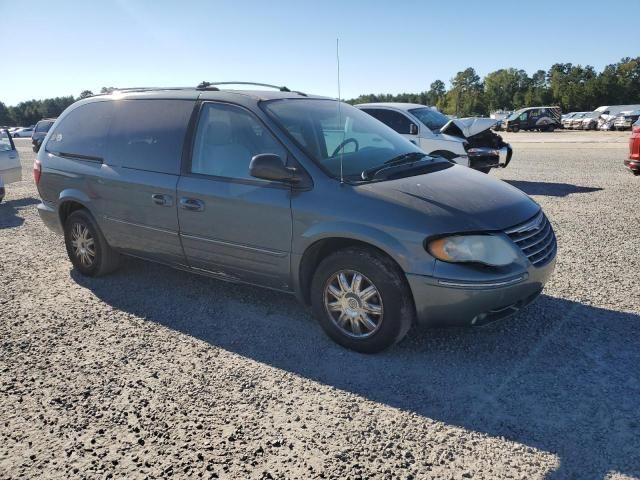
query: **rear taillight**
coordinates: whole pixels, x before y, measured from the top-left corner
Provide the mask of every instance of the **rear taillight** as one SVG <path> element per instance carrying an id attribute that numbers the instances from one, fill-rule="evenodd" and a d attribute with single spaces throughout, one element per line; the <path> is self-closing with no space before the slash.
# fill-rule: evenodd
<path id="1" fill-rule="evenodd" d="M 41 177 L 42 169 L 41 162 L 37 159 L 34 160 L 33 168 L 33 172 L 34 178 L 36 185 L 39 184 L 40 179 Z"/>
<path id="2" fill-rule="evenodd" d="M 640 134 L 640 126 L 633 126 L 632 129 L 632 133 L 636 134 Z"/>

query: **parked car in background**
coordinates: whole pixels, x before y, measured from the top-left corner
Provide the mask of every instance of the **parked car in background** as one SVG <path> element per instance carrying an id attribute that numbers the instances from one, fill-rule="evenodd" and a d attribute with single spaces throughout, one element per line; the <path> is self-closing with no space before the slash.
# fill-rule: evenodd
<path id="1" fill-rule="evenodd" d="M 592 113 L 590 112 L 576 112 L 576 114 L 572 118 L 568 120 L 566 128 L 573 130 L 575 130 L 579 129 L 582 125 L 582 121 L 587 114 Z"/>
<path id="2" fill-rule="evenodd" d="M 345 347 L 364 352 L 377 352 L 401 340 L 415 321 L 431 325 L 479 325 L 510 316 L 538 297 L 554 269 L 557 246 L 552 227 L 538 204 L 513 186 L 439 157 L 428 157 L 419 147 L 363 111 L 335 100 L 293 92 L 283 87 L 278 91 L 225 90 L 221 84 L 202 83 L 198 88 L 175 90 L 131 90 L 83 99 L 67 108 L 47 135 L 34 163 L 34 178 L 42 201 L 37 209 L 46 226 L 63 234 L 67 252 L 77 272 L 90 277 L 105 274 L 117 267 L 120 253 L 136 256 L 227 281 L 253 284 L 294 294 L 311 308 L 326 334 Z"/>
<path id="3" fill-rule="evenodd" d="M 625 166 L 631 170 L 635 175 L 640 175 L 640 120 L 636 120 L 632 127 L 632 131 L 631 136 L 629 142 L 629 158 L 624 161 Z"/>
<path id="4" fill-rule="evenodd" d="M 47 133 L 56 120 L 50 118 L 48 119 L 43 119 L 38 122 L 35 127 L 32 136 L 32 148 L 34 152 L 38 152 L 42 142 L 44 139 Z"/>
<path id="5" fill-rule="evenodd" d="M 22 170 L 20 162 L 20 158 L 12 138 L 7 129 L 5 129 L 0 131 L 0 203 L 4 199 L 6 191 L 6 185 L 15 182 L 22 180 Z"/>
<path id="6" fill-rule="evenodd" d="M 579 124 L 579 129 L 584 130 L 596 130 L 598 127 L 598 122 L 602 115 L 600 112 L 590 112 L 583 117 L 580 126 Z"/>
<path id="7" fill-rule="evenodd" d="M 636 110 L 628 112 L 623 112 L 618 116 L 617 116 L 614 122 L 614 126 L 616 130 L 627 130 L 631 129 L 633 125 L 640 117 L 640 110 Z"/>
<path id="8" fill-rule="evenodd" d="M 598 130 L 605 131 L 613 130 L 614 128 L 613 124 L 616 118 L 616 115 L 606 114 L 602 114 L 599 119 L 598 122 L 598 127 L 597 125 Z"/>
<path id="9" fill-rule="evenodd" d="M 549 132 L 561 127 L 561 112 L 560 107 L 554 106 L 542 106 L 540 107 L 531 107 L 518 110 L 504 120 L 502 125 L 505 130 L 511 132 L 517 132 L 521 130 L 531 131 L 532 130 L 545 131 Z"/>
<path id="10" fill-rule="evenodd" d="M 390 103 L 372 103 L 355 105 L 355 107 L 369 114 L 417 145 L 426 153 L 433 156 L 441 156 L 455 163 L 487 173 L 493 168 L 506 167 L 511 160 L 512 152 L 510 145 L 504 142 L 501 136 L 491 131 L 497 120 L 484 118 L 450 119 L 433 107 L 417 104 L 388 102 Z"/>
<path id="11" fill-rule="evenodd" d="M 569 120 L 578 112 L 568 112 L 570 113 L 562 114 L 561 119 L 561 128 L 566 128 L 566 125 Z"/>
<path id="12" fill-rule="evenodd" d="M 13 138 L 24 138 L 31 137 L 32 133 L 33 133 L 34 127 L 32 126 L 30 127 L 23 127 L 19 128 L 12 133 Z"/>

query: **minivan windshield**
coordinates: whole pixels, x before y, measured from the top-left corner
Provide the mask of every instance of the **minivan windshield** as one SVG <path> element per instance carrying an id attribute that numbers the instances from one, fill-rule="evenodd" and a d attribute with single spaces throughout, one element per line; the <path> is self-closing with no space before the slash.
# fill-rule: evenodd
<path id="1" fill-rule="evenodd" d="M 506 119 L 507 121 L 511 121 L 516 119 L 527 109 L 521 109 L 514 112 Z"/>
<path id="2" fill-rule="evenodd" d="M 431 130 L 436 131 L 440 130 L 449 120 L 445 115 L 436 110 L 426 107 L 424 108 L 418 108 L 409 110 L 418 120 Z"/>
<path id="3" fill-rule="evenodd" d="M 370 115 L 347 104 L 328 99 L 278 99 L 262 102 L 263 108 L 313 160 L 334 178 L 341 178 L 341 161 L 342 163 L 342 176 L 348 180 L 361 180 L 365 170 L 370 171 L 392 160 L 396 162 L 399 158 L 427 157 L 418 147 Z"/>

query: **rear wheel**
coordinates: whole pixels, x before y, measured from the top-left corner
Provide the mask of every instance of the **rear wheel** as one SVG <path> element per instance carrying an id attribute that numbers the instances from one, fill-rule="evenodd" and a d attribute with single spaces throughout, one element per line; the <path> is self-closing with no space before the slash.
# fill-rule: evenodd
<path id="1" fill-rule="evenodd" d="M 400 341 L 409 330 L 413 322 L 414 310 L 412 298 L 404 274 L 394 262 L 382 254 L 372 249 L 360 248 L 352 248 L 336 252 L 325 258 L 316 269 L 311 286 L 311 301 L 314 315 L 327 334 L 340 345 L 353 350 L 366 353 L 374 353 L 383 350 Z"/>
<path id="2" fill-rule="evenodd" d="M 94 219 L 87 210 L 75 210 L 66 220 L 64 232 L 66 249 L 70 260 L 76 269 L 86 276 L 101 276 L 114 270 L 118 265 L 119 255 L 107 243 Z"/>
<path id="3" fill-rule="evenodd" d="M 511 130 L 513 133 L 517 133 L 519 131 L 519 127 L 517 126 L 513 126 L 512 128 L 511 126 Z"/>

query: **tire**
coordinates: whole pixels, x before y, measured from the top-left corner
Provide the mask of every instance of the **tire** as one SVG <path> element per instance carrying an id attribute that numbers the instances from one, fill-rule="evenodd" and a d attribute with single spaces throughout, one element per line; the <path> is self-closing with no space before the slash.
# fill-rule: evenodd
<path id="1" fill-rule="evenodd" d="M 347 348 L 364 353 L 376 353 L 388 348 L 404 338 L 412 325 L 415 315 L 415 309 L 409 287 L 403 272 L 391 259 L 373 249 L 361 248 L 348 248 L 331 254 L 321 261 L 314 274 L 311 286 L 311 302 L 314 315 L 325 332 L 337 343 Z M 343 309 L 330 312 L 330 304 Z M 341 287 L 339 273 L 344 275 L 342 284 L 349 288 Z M 361 281 L 356 283 L 356 275 L 361 276 Z M 372 295 L 371 287 L 376 291 Z M 360 294 L 369 296 L 360 298 Z M 332 290 L 340 295 L 333 295 Z M 365 321 L 362 315 L 370 321 Z M 354 286 L 355 282 L 360 288 Z"/>
<path id="2" fill-rule="evenodd" d="M 81 209 L 73 212 L 66 220 L 64 230 L 65 244 L 68 256 L 75 268 L 83 275 L 93 277 L 101 276 L 111 272 L 117 268 L 119 263 L 119 254 L 109 246 L 94 219 L 87 210 Z M 81 242 L 79 248 L 75 245 L 77 241 Z"/>
<path id="3" fill-rule="evenodd" d="M 517 126 L 515 126 L 511 128 L 511 132 L 516 133 L 519 131 L 519 127 Z"/>
<path id="4" fill-rule="evenodd" d="M 554 125 L 550 125 L 544 130 L 547 132 L 554 132 L 555 128 L 555 126 Z"/>

